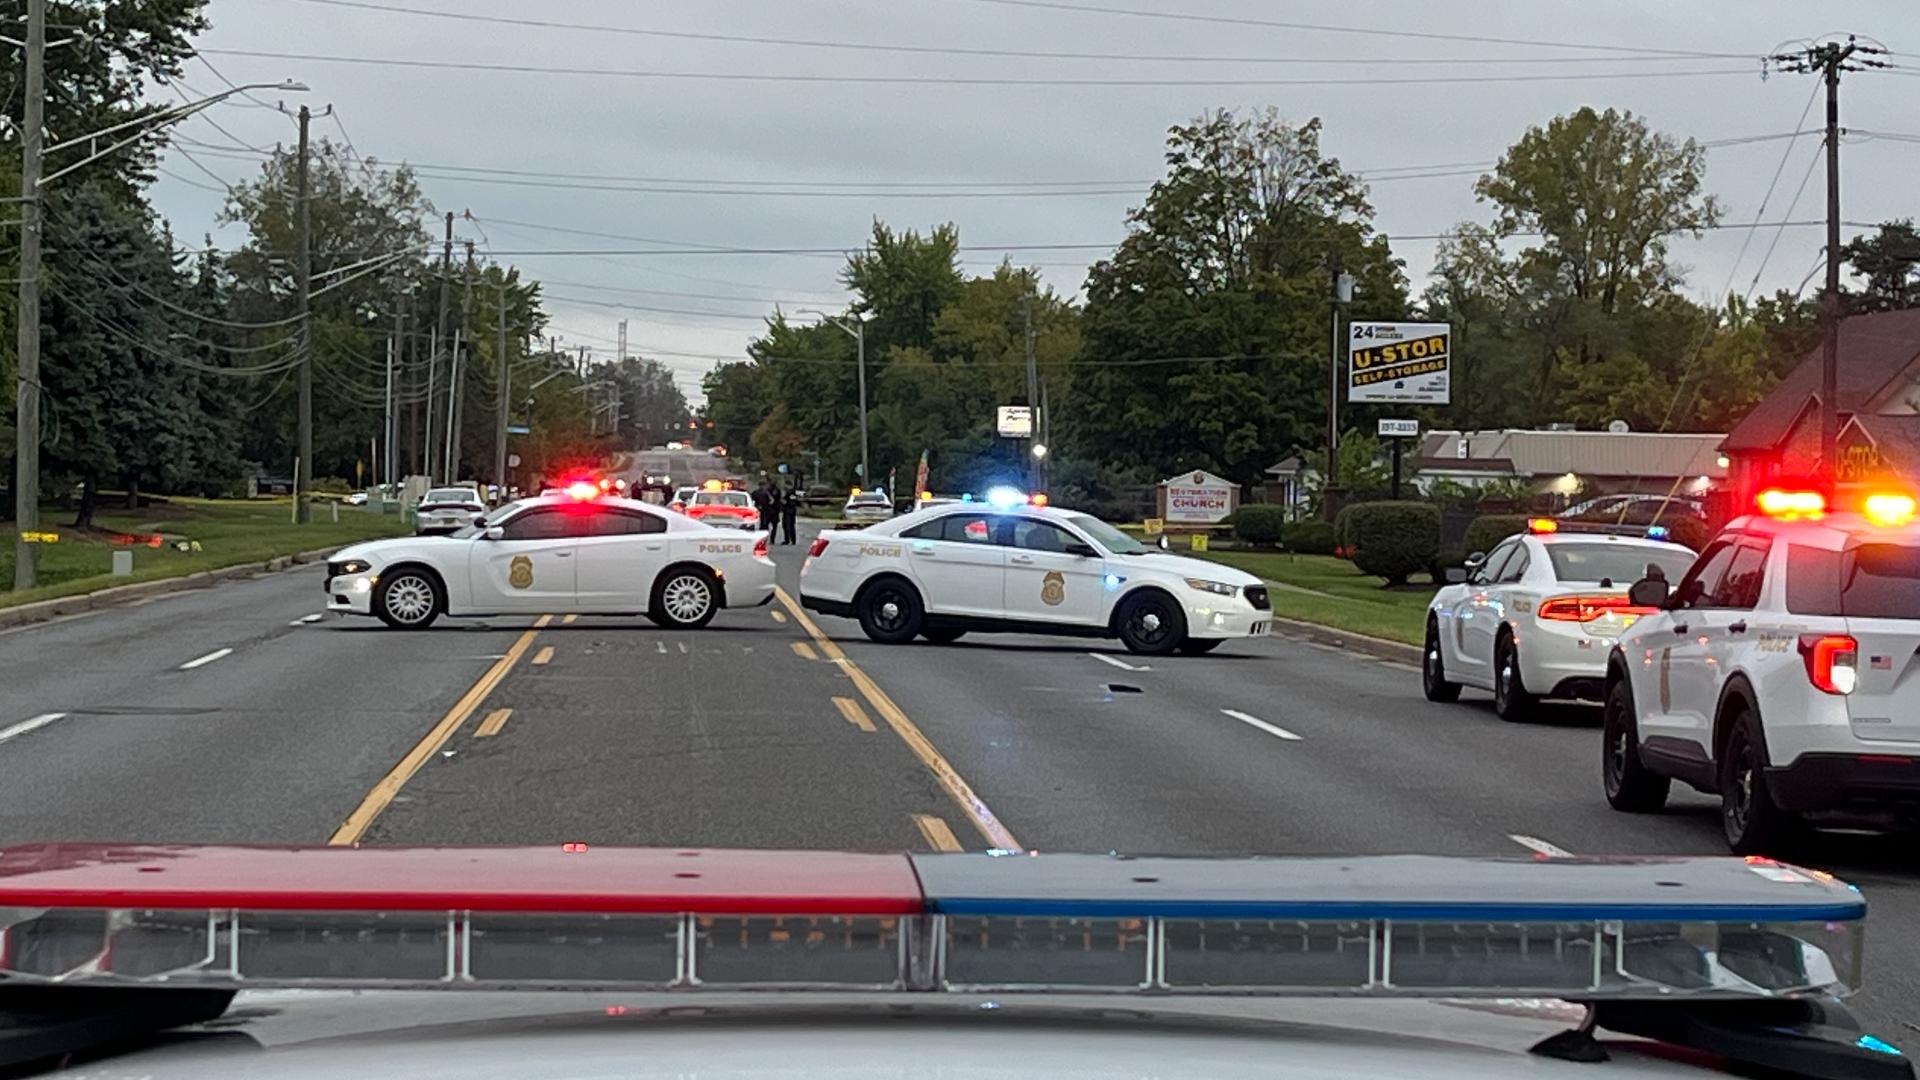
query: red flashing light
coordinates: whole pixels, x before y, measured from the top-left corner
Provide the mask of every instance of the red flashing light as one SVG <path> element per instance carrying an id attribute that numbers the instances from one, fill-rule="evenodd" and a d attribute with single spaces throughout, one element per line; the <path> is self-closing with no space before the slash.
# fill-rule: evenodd
<path id="1" fill-rule="evenodd" d="M 567 842 L 562 845 L 563 852 L 571 854 L 586 853 L 589 849 L 589 845 L 584 842 Z"/>
<path id="2" fill-rule="evenodd" d="M 1827 505 L 1825 496 L 1818 491 L 1771 488 L 1758 493 L 1756 503 L 1761 513 L 1779 520 L 1787 521 L 1820 518 L 1826 513 Z"/>
<path id="3" fill-rule="evenodd" d="M 1535 518 L 1529 520 L 1528 525 L 1529 532 L 1536 534 L 1548 534 L 1557 532 L 1559 528 L 1559 523 L 1553 519 L 1547 518 Z"/>
<path id="4" fill-rule="evenodd" d="M 811 558 L 816 558 L 824 554 L 828 547 L 829 541 L 827 537 L 823 535 L 816 537 L 809 549 L 808 556 Z"/>
<path id="5" fill-rule="evenodd" d="M 769 544 L 770 540 L 770 534 L 762 534 L 757 539 L 753 551 L 754 557 L 763 558 L 769 557 L 770 548 Z"/>
<path id="6" fill-rule="evenodd" d="M 1542 601 L 1537 610 L 1538 617 L 1545 620 L 1560 621 L 1591 622 L 1609 614 L 1642 615 L 1655 613 L 1659 609 L 1633 605 L 1627 597 L 1606 595 L 1574 596 L 1556 597 Z"/>
<path id="7" fill-rule="evenodd" d="M 1857 687 L 1857 665 L 1858 647 L 1856 639 L 1849 635 L 1839 634 L 1804 634 L 1799 638 L 1799 647 L 1811 684 L 1822 692 L 1835 695 L 1848 695 Z"/>
<path id="8" fill-rule="evenodd" d="M 582 501 L 592 499 L 600 493 L 600 489 L 592 483 L 587 481 L 576 481 L 567 485 L 565 491 L 573 499 Z"/>

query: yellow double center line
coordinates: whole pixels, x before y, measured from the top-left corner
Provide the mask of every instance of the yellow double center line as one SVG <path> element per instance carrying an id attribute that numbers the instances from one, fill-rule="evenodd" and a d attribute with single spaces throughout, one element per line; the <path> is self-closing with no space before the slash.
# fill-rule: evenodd
<path id="1" fill-rule="evenodd" d="M 999 849 L 1020 850 L 1021 845 L 959 774 L 893 700 L 826 635 L 784 589 L 776 587 L 776 596 L 793 618 L 814 640 L 821 655 L 840 666 L 879 717 L 885 721 L 936 779 L 989 844 Z"/>
<path id="2" fill-rule="evenodd" d="M 455 734 L 529 649 L 537 634 L 551 622 L 552 615 L 539 617 L 532 628 L 525 631 L 508 650 L 454 705 L 413 749 L 381 779 L 329 839 L 330 845 L 356 844 L 404 786 Z"/>

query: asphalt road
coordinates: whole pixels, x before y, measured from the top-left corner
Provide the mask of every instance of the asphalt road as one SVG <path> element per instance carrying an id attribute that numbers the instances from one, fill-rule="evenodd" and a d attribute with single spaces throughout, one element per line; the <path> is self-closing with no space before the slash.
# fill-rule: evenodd
<path id="1" fill-rule="evenodd" d="M 1473 691 L 1457 706 L 1425 703 L 1414 669 L 1281 638 L 1232 644 L 1205 658 L 1138 659 L 1110 643 L 975 634 L 953 645 L 874 646 L 847 620 L 808 618 L 785 604 L 725 613 L 706 631 L 666 632 L 638 619 L 452 621 L 415 634 L 321 612 L 320 569 L 308 566 L 0 634 L 0 842 L 112 840 L 416 844 L 556 843 L 937 849 L 995 847 L 1132 852 L 1724 854 L 1712 801 L 1686 792 L 1662 815 L 1615 814 L 1599 793 L 1597 715 L 1580 707 L 1555 710 L 1535 725 L 1503 724 Z M 1893 1041 L 1920 1046 L 1920 873 L 1910 838 L 1825 834 L 1806 861 L 1861 885 L 1869 900 L 1868 990 L 1854 1005 L 1871 1029 Z M 785 593 L 796 598 L 801 547 L 775 547 Z"/>

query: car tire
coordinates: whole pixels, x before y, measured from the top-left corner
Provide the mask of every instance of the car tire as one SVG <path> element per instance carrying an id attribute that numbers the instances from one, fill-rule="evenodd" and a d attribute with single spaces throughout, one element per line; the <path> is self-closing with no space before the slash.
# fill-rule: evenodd
<path id="1" fill-rule="evenodd" d="M 926 641 L 934 644 L 943 645 L 952 644 L 964 636 L 965 630 L 954 628 L 927 628 L 920 631 L 920 637 Z"/>
<path id="2" fill-rule="evenodd" d="M 1608 803 L 1616 810 L 1633 813 L 1650 813 L 1663 809 L 1670 793 L 1671 778 L 1653 773 L 1646 765 L 1640 755 L 1631 688 L 1624 677 L 1614 680 L 1608 687 L 1603 704 L 1603 786 Z"/>
<path id="3" fill-rule="evenodd" d="M 1461 693 L 1461 684 L 1447 681 L 1437 622 L 1430 618 L 1427 623 L 1423 648 L 1422 685 L 1424 695 L 1429 702 L 1450 703 L 1457 701 Z"/>
<path id="4" fill-rule="evenodd" d="M 1184 614 L 1172 598 L 1156 590 L 1146 590 L 1125 601 L 1116 618 L 1116 629 L 1121 642 L 1130 652 L 1147 655 L 1167 655 L 1177 648 L 1187 639 Z"/>
<path id="5" fill-rule="evenodd" d="M 424 570 L 408 566 L 381 576 L 373 598 L 373 611 L 387 626 L 397 629 L 425 629 L 435 621 L 445 606 L 445 598 L 437 580 Z"/>
<path id="6" fill-rule="evenodd" d="M 1494 710 L 1501 719 L 1515 723 L 1526 722 L 1532 719 L 1537 699 L 1526 689 L 1520 669 L 1517 648 L 1510 633 L 1503 631 L 1496 644 L 1493 666 Z"/>
<path id="7" fill-rule="evenodd" d="M 1198 639 L 1189 637 L 1179 644 L 1179 650 L 1183 655 L 1196 656 L 1207 654 L 1225 643 L 1225 639 Z"/>
<path id="8" fill-rule="evenodd" d="M 1723 831 L 1731 851 L 1739 855 L 1789 855 L 1804 836 L 1804 824 L 1798 816 L 1775 805 L 1765 775 L 1768 762 L 1764 738 L 1757 712 L 1743 702 L 1731 722 L 1718 770 Z"/>
<path id="9" fill-rule="evenodd" d="M 924 606 L 912 585 L 900 578 L 886 577 L 870 585 L 862 591 L 856 605 L 856 615 L 864 633 L 873 641 L 886 644 L 908 643 L 921 633 L 924 620 Z"/>
<path id="10" fill-rule="evenodd" d="M 685 630 L 702 628 L 712 621 L 720 606 L 717 582 L 711 572 L 702 567 L 682 567 L 669 570 L 657 580 L 651 595 L 647 614 L 650 620 L 663 628 Z"/>

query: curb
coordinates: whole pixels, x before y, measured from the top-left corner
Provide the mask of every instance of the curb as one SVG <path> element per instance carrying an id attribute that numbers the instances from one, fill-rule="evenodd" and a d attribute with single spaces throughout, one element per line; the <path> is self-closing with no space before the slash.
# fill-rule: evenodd
<path id="1" fill-rule="evenodd" d="M 277 556 L 263 562 L 249 562 L 212 570 L 198 571 L 179 576 L 104 588 L 83 594 L 0 608 L 0 628 L 20 626 L 87 611 L 111 608 L 149 597 L 205 587 L 215 583 L 267 572 L 278 572 L 324 560 L 342 546 L 312 550 L 288 556 Z"/>
<path id="2" fill-rule="evenodd" d="M 1280 617 L 1272 619 L 1276 631 L 1290 637 L 1417 667 L 1422 663 L 1422 652 L 1418 646 L 1382 639 L 1307 622 Z"/>

